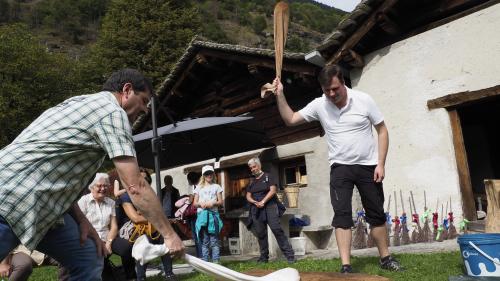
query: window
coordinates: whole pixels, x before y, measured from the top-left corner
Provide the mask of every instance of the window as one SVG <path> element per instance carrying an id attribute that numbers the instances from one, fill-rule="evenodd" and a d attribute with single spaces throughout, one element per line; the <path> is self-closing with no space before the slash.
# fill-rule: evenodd
<path id="1" fill-rule="evenodd" d="M 290 184 L 297 184 L 301 186 L 307 186 L 307 171 L 305 163 L 305 157 L 299 157 L 281 162 L 280 163 L 280 176 L 281 182 L 283 187 Z"/>

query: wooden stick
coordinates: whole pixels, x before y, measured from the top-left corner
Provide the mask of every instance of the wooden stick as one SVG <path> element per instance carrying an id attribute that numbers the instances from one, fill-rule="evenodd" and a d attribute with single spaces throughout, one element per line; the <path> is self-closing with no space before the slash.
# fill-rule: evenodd
<path id="1" fill-rule="evenodd" d="M 395 216 L 398 216 L 397 203 L 396 191 L 394 191 L 394 195 L 395 201 L 394 199 L 395 205 Z"/>
<path id="2" fill-rule="evenodd" d="M 410 191 L 410 193 L 412 201 L 414 208 L 415 214 L 417 214 L 416 207 L 416 205 L 414 201 L 414 197 L 412 191 Z"/>
<path id="3" fill-rule="evenodd" d="M 402 192 L 400 189 L 400 195 L 402 206 L 402 207 L 403 214 L 407 212 L 405 212 L 404 202 L 402 194 Z"/>
<path id="4" fill-rule="evenodd" d="M 287 37 L 289 17 L 289 8 L 287 2 L 281 1 L 276 4 L 274 11 L 274 34 L 275 54 L 276 76 L 281 78 L 283 55 Z"/>
<path id="5" fill-rule="evenodd" d="M 427 211 L 426 198 L 426 192 L 424 189 L 424 210 Z"/>
<path id="6" fill-rule="evenodd" d="M 444 218 L 443 214 L 444 210 L 444 206 L 442 203 L 441 217 L 442 221 Z M 443 222 L 442 225 L 444 222 L 443 220 Z M 438 220 L 439 222 L 439 219 Z"/>

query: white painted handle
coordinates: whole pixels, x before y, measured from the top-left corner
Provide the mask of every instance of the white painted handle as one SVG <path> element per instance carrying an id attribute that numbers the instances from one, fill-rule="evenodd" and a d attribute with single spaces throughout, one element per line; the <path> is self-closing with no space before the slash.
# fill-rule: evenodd
<path id="1" fill-rule="evenodd" d="M 498 262 L 490 256 L 483 251 L 478 247 L 471 241 L 469 241 L 469 244 L 476 250 L 488 259 L 494 263 L 498 265 L 500 265 L 500 262 Z"/>

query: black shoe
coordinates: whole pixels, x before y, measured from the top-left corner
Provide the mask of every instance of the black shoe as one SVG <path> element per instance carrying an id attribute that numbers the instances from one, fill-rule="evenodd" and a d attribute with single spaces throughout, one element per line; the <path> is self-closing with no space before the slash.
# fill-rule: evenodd
<path id="1" fill-rule="evenodd" d="M 403 269 L 399 262 L 394 258 L 391 256 L 387 256 L 389 257 L 382 258 L 380 261 L 380 267 L 383 269 L 391 271 L 403 271 Z"/>
<path id="2" fill-rule="evenodd" d="M 288 265 L 289 264 L 294 264 L 296 261 L 295 257 L 289 257 L 291 258 L 287 258 Z"/>
<path id="3" fill-rule="evenodd" d="M 268 263 L 268 259 L 266 258 L 260 257 L 257 261 L 257 263 Z"/>
<path id="4" fill-rule="evenodd" d="M 340 273 L 346 274 L 353 273 L 352 266 L 349 264 L 345 264 L 347 265 L 342 265 L 341 270 L 340 268 Z"/>

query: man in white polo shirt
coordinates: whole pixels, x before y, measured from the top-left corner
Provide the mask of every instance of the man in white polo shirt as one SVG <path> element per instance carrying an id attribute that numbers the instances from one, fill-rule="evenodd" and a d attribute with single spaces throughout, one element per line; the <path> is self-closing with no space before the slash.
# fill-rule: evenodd
<path id="1" fill-rule="evenodd" d="M 332 223 L 334 228 L 342 265 L 340 272 L 345 273 L 352 273 L 352 268 L 350 264 L 350 254 L 353 222 L 351 201 L 354 185 L 358 188 L 366 214 L 366 220 L 371 226 L 371 234 L 378 248 L 381 259 L 380 266 L 385 269 L 397 271 L 401 269 L 400 264 L 389 253 L 387 241 L 387 230 L 385 226 L 385 217 L 383 208 L 384 198 L 382 183 L 385 173 L 385 162 L 388 149 L 388 131 L 381 113 L 372 98 L 365 93 L 347 88 L 340 68 L 336 65 L 328 65 L 321 70 L 318 79 L 325 95 L 315 99 L 298 112 L 292 111 L 287 102 L 283 92 L 283 86 L 278 78 L 273 81 L 274 92 L 280 114 L 287 126 L 293 126 L 312 121 L 319 121 L 324 129 L 329 151 L 328 155 L 330 167 L 330 191 L 331 203 L 335 214 Z M 376 129 L 378 137 L 378 153 L 372 131 L 372 125 Z"/>

